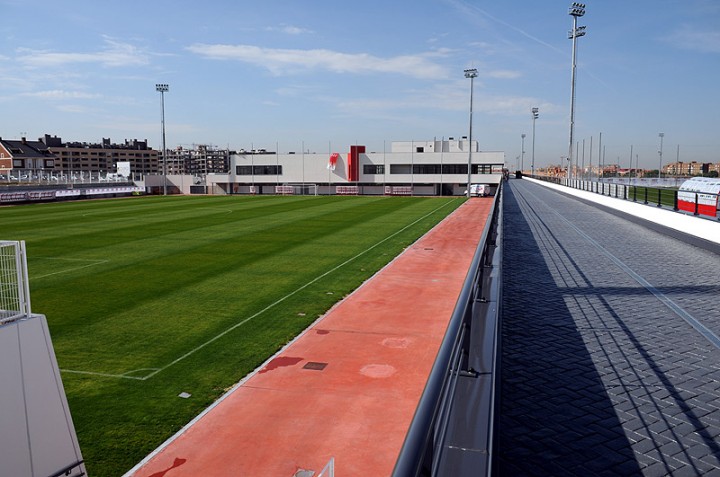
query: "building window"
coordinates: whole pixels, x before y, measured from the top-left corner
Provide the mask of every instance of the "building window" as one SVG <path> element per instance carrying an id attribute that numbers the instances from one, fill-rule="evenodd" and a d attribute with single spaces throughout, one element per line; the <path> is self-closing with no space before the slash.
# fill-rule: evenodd
<path id="1" fill-rule="evenodd" d="M 236 166 L 236 175 L 282 175 L 282 165 L 257 165 L 255 166 Z"/>
<path id="2" fill-rule="evenodd" d="M 390 164 L 390 174 L 408 174 L 412 173 L 421 175 L 426 174 L 440 175 L 441 174 L 458 174 L 467 175 L 468 171 L 468 164 L 412 164 Z M 471 174 L 486 174 L 501 173 L 503 164 L 472 164 L 471 169 Z M 383 166 L 364 165 L 364 174 L 372 174 L 373 168 Z"/>
<path id="3" fill-rule="evenodd" d="M 384 174 L 385 170 L 385 165 L 365 164 L 363 167 L 363 173 L 366 174 Z"/>
<path id="4" fill-rule="evenodd" d="M 413 174 L 441 174 L 441 168 L 440 164 L 413 164 Z"/>
<path id="5" fill-rule="evenodd" d="M 410 174 L 411 172 L 411 165 L 409 164 L 391 164 L 390 167 L 390 173 L 393 174 Z"/>
<path id="6" fill-rule="evenodd" d="M 467 164 L 442 164 L 442 172 L 445 174 L 467 174 L 468 168 Z M 475 165 L 472 166 L 475 167 Z"/>

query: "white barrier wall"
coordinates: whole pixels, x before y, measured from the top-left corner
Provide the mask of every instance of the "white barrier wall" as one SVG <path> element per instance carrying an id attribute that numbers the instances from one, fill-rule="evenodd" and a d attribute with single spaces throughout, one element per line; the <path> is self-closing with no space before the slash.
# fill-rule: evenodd
<path id="1" fill-rule="evenodd" d="M 79 446 L 68 407 L 49 333 L 45 316 L 33 314 L 26 318 L 0 325 L 0 475 L 15 476 L 44 477 L 55 475 L 64 470 L 63 475 L 69 477 L 86 475 Z"/>

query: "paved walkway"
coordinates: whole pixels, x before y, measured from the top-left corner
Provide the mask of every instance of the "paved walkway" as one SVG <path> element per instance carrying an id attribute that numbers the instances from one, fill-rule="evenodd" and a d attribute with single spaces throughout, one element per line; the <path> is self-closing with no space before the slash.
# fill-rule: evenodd
<path id="1" fill-rule="evenodd" d="M 391 474 L 483 230 L 492 202 L 490 198 L 477 198 L 467 202 L 331 311 L 304 334 L 169 443 L 128 474 L 138 477 L 222 476 L 267 476 L 292 477 L 308 470 L 318 474 L 333 456 L 336 476 L 385 476 Z"/>
<path id="2" fill-rule="evenodd" d="M 501 400 L 496 452 L 500 476 L 536 475 L 679 476 L 720 475 L 720 255 L 650 230 L 590 205 L 525 180 L 510 180 L 505 192 L 504 293 Z"/>

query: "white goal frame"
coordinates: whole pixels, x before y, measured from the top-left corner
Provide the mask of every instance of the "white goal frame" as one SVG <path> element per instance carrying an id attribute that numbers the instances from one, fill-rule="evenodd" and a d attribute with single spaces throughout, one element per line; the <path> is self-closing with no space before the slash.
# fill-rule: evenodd
<path id="1" fill-rule="evenodd" d="M 292 192 L 289 192 L 289 189 L 286 189 L 282 192 L 275 192 L 284 195 L 312 195 L 317 196 L 318 194 L 319 187 L 317 184 L 303 183 L 293 183 L 289 184 L 285 184 L 277 187 L 286 188 L 292 188 Z"/>
<path id="2" fill-rule="evenodd" d="M 25 245 L 25 241 L 0 241 L 0 325 L 11 321 L 29 316 L 31 312 Z"/>

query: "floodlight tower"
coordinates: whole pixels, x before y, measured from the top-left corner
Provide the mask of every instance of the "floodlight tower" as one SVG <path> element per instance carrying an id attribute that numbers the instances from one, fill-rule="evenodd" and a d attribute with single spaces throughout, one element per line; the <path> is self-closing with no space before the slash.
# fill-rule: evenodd
<path id="1" fill-rule="evenodd" d="M 569 13 L 573 18 L 573 28 L 568 34 L 568 38 L 572 40 L 572 56 L 571 79 L 570 125 L 569 142 L 569 150 L 568 154 L 570 175 L 572 174 L 573 154 L 574 128 L 575 89 L 576 83 L 576 74 L 577 38 L 584 36 L 586 27 L 582 26 L 578 27 L 577 22 L 579 17 L 582 17 L 585 13 L 585 4 L 574 2 L 569 9 Z"/>
<path id="2" fill-rule="evenodd" d="M 161 119 L 162 125 L 162 136 L 163 158 L 163 194 L 167 196 L 167 153 L 166 144 L 165 125 L 164 102 L 164 93 L 169 91 L 169 84 L 156 84 L 156 91 L 160 92 L 161 94 L 162 115 Z"/>
<path id="3" fill-rule="evenodd" d="M 470 78 L 471 85 L 470 90 L 470 103 L 469 126 L 469 141 L 468 170 L 467 198 L 471 198 L 471 182 L 472 160 L 472 135 L 473 127 L 472 129 L 473 109 L 473 94 L 474 78 L 477 77 L 477 69 L 465 69 L 464 74 L 466 78 Z"/>
<path id="4" fill-rule="evenodd" d="M 521 160 L 520 171 L 522 172 L 524 169 L 524 152 L 525 154 L 524 146 L 524 142 L 526 135 L 527 134 L 523 133 L 521 135 Z"/>
<path id="5" fill-rule="evenodd" d="M 531 175 L 534 176 L 535 174 L 535 123 L 539 116 L 539 108 L 535 107 L 531 109 L 531 111 L 533 122 L 532 148 L 532 168 Z"/>
<path id="6" fill-rule="evenodd" d="M 658 183 L 661 177 L 662 162 L 663 148 L 663 143 L 664 133 L 660 132 L 658 136 L 659 136 L 660 140 L 659 157 L 658 181 Z"/>

